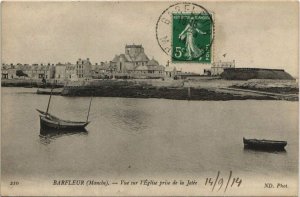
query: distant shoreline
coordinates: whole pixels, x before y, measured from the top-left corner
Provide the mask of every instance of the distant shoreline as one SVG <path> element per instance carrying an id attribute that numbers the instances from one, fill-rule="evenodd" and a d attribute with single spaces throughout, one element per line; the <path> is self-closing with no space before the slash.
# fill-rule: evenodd
<path id="1" fill-rule="evenodd" d="M 188 87 L 176 88 L 162 87 L 158 88 L 154 87 L 126 87 L 128 88 L 120 87 L 116 88 L 112 87 L 83 87 L 79 88 L 75 87 L 73 88 L 63 89 L 61 96 L 66 96 L 72 97 L 81 96 L 86 96 L 109 97 L 114 97 L 137 98 L 160 98 L 178 100 L 208 100 L 212 101 L 243 100 L 249 99 L 260 100 L 276 100 L 275 98 L 268 96 L 250 96 L 252 95 L 245 96 L 235 95 L 230 93 L 218 92 L 210 90 L 203 88 L 186 88 Z"/>
<path id="2" fill-rule="evenodd" d="M 1 86 L 4 87 L 17 87 L 34 88 L 38 88 L 40 87 L 53 88 L 51 87 L 55 88 L 64 87 L 64 85 L 63 83 L 59 83 L 47 82 L 46 85 L 43 84 L 41 80 L 37 80 L 19 79 L 1 79 Z"/>
<path id="3" fill-rule="evenodd" d="M 45 86 L 37 82 L 22 80 L 2 80 L 1 83 L 2 87 L 16 87 L 39 88 L 37 94 L 50 94 L 49 88 L 60 88 L 54 90 L 55 94 L 58 95 L 73 97 L 80 96 L 116 97 L 137 98 L 161 98 L 179 100 L 209 100 L 213 101 L 242 100 L 252 99 L 255 100 L 279 100 L 298 101 L 298 94 L 299 90 L 298 85 L 295 81 L 273 80 L 259 80 L 239 81 L 217 80 L 212 80 L 191 81 L 175 80 L 170 81 L 152 80 L 93 80 L 88 82 L 84 82 L 84 85 L 79 85 L 75 82 L 65 86 L 62 84 L 55 84 L 49 83 Z"/>

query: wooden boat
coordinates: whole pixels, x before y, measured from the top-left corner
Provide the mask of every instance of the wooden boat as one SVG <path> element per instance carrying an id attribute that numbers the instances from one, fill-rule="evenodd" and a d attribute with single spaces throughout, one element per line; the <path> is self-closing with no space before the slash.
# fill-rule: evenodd
<path id="1" fill-rule="evenodd" d="M 75 121 L 65 120 L 60 119 L 50 114 L 42 111 L 37 109 L 40 113 L 40 123 L 41 129 L 45 130 L 49 129 L 64 130 L 75 130 L 84 129 L 89 123 L 88 121 L 84 122 Z"/>
<path id="2" fill-rule="evenodd" d="M 266 140 L 264 139 L 260 140 L 256 139 L 247 139 L 243 138 L 244 147 L 247 148 L 261 150 L 273 150 L 277 151 L 284 150 L 284 148 L 287 144 L 287 142 L 285 141 Z"/>
<path id="3" fill-rule="evenodd" d="M 57 117 L 49 113 L 49 109 L 52 93 L 52 89 L 50 95 L 46 112 L 43 111 L 38 109 L 37 110 L 40 114 L 40 124 L 41 130 L 80 130 L 85 129 L 86 126 L 90 123 L 88 120 L 90 109 L 91 105 L 92 97 L 91 98 L 89 106 L 88 113 L 86 121 L 76 121 L 64 120 Z"/>

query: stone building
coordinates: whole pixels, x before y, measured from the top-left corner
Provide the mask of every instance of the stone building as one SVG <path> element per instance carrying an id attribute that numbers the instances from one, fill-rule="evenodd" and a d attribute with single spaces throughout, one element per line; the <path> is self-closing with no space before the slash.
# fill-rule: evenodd
<path id="1" fill-rule="evenodd" d="M 66 71 L 65 69 L 66 76 L 66 80 L 75 81 L 79 80 L 78 79 L 78 77 L 76 73 L 76 66 L 74 64 L 68 63 L 66 65 Z"/>
<path id="2" fill-rule="evenodd" d="M 149 59 L 145 53 L 143 48 L 142 45 L 136 45 L 132 44 L 134 45 L 126 45 L 125 48 L 125 54 L 116 55 L 111 62 L 111 66 L 113 66 L 116 70 L 117 73 L 128 73 L 129 70 L 134 70 L 139 66 L 146 66 Z"/>
<path id="3" fill-rule="evenodd" d="M 55 79 L 60 81 L 64 81 L 66 78 L 66 64 L 63 64 L 59 62 L 59 64 L 58 62 L 55 66 Z"/>
<path id="4" fill-rule="evenodd" d="M 55 69 L 55 79 L 58 81 L 69 81 L 86 80 L 91 78 L 92 76 L 92 65 L 89 59 L 90 58 L 84 59 L 79 58 L 75 65 L 71 63 L 60 63 L 56 64 Z"/>
<path id="5" fill-rule="evenodd" d="M 175 66 L 171 66 L 169 65 L 169 61 L 168 61 L 165 68 L 165 76 L 168 78 L 174 79 L 177 74 L 177 70 Z"/>
<path id="6" fill-rule="evenodd" d="M 16 72 L 16 68 L 14 64 L 2 64 L 1 69 L 1 78 L 4 79 L 12 79 L 17 78 Z"/>
<path id="7" fill-rule="evenodd" d="M 113 70 L 110 66 L 110 62 L 100 62 L 100 64 L 96 63 L 93 65 L 92 66 L 92 78 L 96 79 L 100 79 L 109 78 L 111 75 L 112 77 L 112 70 Z"/>
<path id="8" fill-rule="evenodd" d="M 125 52 L 124 54 L 116 55 L 110 63 L 109 67 L 111 71 L 111 72 L 116 74 L 116 76 L 120 75 L 124 76 L 124 74 L 131 78 L 159 78 L 164 77 L 164 67 L 162 66 L 153 58 L 150 60 L 146 54 L 142 45 L 138 45 L 132 44 L 134 45 L 126 45 L 125 48 Z"/>
<path id="9" fill-rule="evenodd" d="M 63 63 L 65 64 L 60 63 L 56 64 L 55 69 L 55 78 L 56 80 L 61 82 L 68 81 L 74 81 L 78 80 L 78 77 L 76 73 L 76 66 L 74 64 L 67 62 L 69 63 Z"/>
<path id="10" fill-rule="evenodd" d="M 16 69 L 18 70 L 22 70 L 23 73 L 27 75 L 26 79 L 27 78 L 32 78 L 34 77 L 32 67 L 32 65 L 26 64 L 17 64 Z"/>
<path id="11" fill-rule="evenodd" d="M 88 57 L 86 60 L 82 59 L 81 60 L 80 57 L 76 63 L 76 68 L 75 66 L 76 74 L 79 80 L 83 80 L 90 79 L 92 75 L 92 65 Z"/>
<path id="12" fill-rule="evenodd" d="M 41 79 L 45 78 L 46 79 L 50 79 L 54 78 L 55 74 L 55 69 L 54 65 L 49 63 L 48 64 L 44 64 L 42 63 L 40 64 L 33 64 L 30 66 L 23 66 L 23 68 L 19 68 L 20 70 L 24 70 L 22 71 L 27 74 L 29 78 L 34 79 Z"/>
<path id="13" fill-rule="evenodd" d="M 153 57 L 151 60 L 147 62 L 148 77 L 153 78 L 161 78 L 165 76 L 165 67 L 161 65 L 159 65 L 158 61 L 156 61 Z"/>
<path id="14" fill-rule="evenodd" d="M 214 76 L 220 75 L 222 72 L 223 74 L 224 68 L 235 68 L 235 60 L 226 62 L 222 62 L 221 60 L 217 62 L 215 62 L 213 63 L 211 69 L 211 75 Z"/>
<path id="15" fill-rule="evenodd" d="M 19 64 L 13 65 L 15 64 L 6 65 L 2 65 L 2 78 L 5 79 L 12 79 L 21 77 L 17 75 L 17 72 L 21 72 L 27 76 L 25 76 L 23 75 L 24 78 L 31 79 L 41 79 L 45 78 L 46 79 L 50 79 L 54 78 L 55 69 L 53 64 L 47 63 L 49 64 L 45 64 L 41 63 L 43 64 L 34 64 L 30 65 L 26 64 Z"/>

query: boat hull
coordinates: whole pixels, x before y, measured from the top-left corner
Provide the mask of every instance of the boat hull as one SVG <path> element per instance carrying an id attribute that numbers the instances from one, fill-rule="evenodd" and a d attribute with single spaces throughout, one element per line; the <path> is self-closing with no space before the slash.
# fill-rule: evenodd
<path id="1" fill-rule="evenodd" d="M 276 151 L 284 151 L 287 144 L 287 142 L 286 141 L 282 141 L 266 140 L 248 139 L 243 138 L 244 148 L 249 149 L 259 150 Z"/>
<path id="2" fill-rule="evenodd" d="M 80 130 L 84 130 L 85 128 L 89 123 L 90 122 L 75 122 L 67 121 L 59 120 L 61 121 L 52 120 L 46 117 L 41 115 L 40 118 L 40 126 L 41 130 L 65 130 L 63 131 L 70 130 L 75 130 L 73 131 Z"/>

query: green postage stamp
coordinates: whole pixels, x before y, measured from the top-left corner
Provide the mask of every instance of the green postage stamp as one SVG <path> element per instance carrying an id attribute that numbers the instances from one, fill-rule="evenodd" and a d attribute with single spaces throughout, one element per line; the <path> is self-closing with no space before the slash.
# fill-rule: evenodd
<path id="1" fill-rule="evenodd" d="M 173 21 L 172 26 L 172 62 L 184 62 L 207 63 L 211 63 L 211 47 L 213 36 L 213 29 L 213 25 L 210 14 L 206 12 L 201 13 L 173 13 L 172 18 Z"/>

